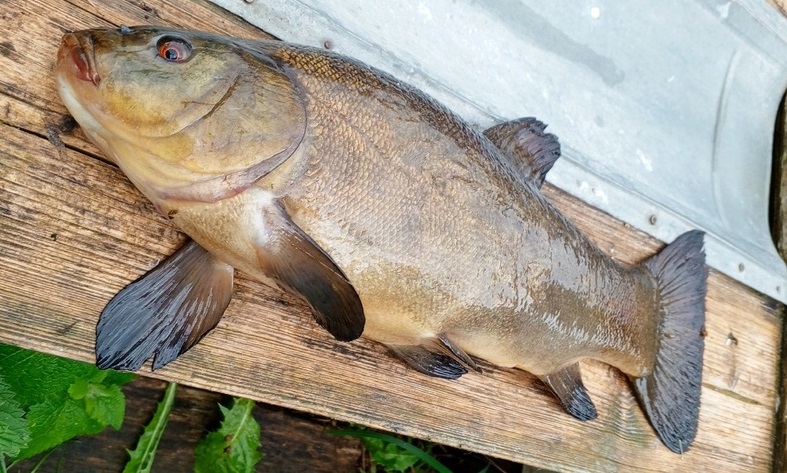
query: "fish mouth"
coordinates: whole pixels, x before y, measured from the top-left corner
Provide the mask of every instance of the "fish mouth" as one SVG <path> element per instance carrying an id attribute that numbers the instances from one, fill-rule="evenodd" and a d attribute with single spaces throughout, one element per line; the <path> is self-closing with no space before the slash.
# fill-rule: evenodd
<path id="1" fill-rule="evenodd" d="M 100 84 L 101 79 L 96 67 L 96 62 L 93 48 L 92 39 L 88 36 L 78 35 L 71 33 L 67 33 L 62 37 L 58 58 L 58 64 L 63 65 L 68 64 L 72 67 L 72 71 L 76 78 L 86 82 L 90 82 L 96 86 Z"/>

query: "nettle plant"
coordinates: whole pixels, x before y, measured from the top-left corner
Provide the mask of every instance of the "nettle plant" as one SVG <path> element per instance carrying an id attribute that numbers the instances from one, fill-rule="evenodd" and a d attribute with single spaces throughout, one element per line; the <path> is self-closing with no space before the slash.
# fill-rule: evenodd
<path id="1" fill-rule="evenodd" d="M 30 471 L 34 472 L 66 442 L 75 437 L 100 433 L 109 426 L 119 430 L 125 415 L 125 398 L 121 386 L 133 380 L 137 375 L 113 370 L 101 370 L 90 364 L 0 344 L 0 473 L 19 470 L 20 462 L 27 460 L 35 461 Z M 222 416 L 220 427 L 203 438 L 195 450 L 195 473 L 252 473 L 264 454 L 260 451 L 260 426 L 253 416 L 254 400 L 233 397 L 230 407 L 219 405 Z M 373 431 L 361 426 L 351 426 L 346 429 L 329 431 L 334 435 L 355 437 L 361 441 L 364 449 L 364 460 L 359 471 L 373 473 L 451 473 L 450 469 L 439 462 L 430 452 L 433 447 L 431 443 Z M 176 396 L 177 384 L 169 383 L 153 417 L 140 436 L 134 449 L 130 451 L 123 473 L 146 473 L 151 471 L 158 446 L 166 427 Z M 481 472 L 490 470 L 488 464 Z"/>
<path id="2" fill-rule="evenodd" d="M 40 456 L 31 471 L 36 471 L 53 451 L 73 437 L 101 433 L 107 426 L 120 429 L 125 413 L 125 397 L 120 386 L 134 379 L 136 375 L 112 370 L 100 370 L 93 365 L 57 357 L 6 345 L 0 345 L 0 473 L 14 471 L 19 462 Z M 260 427 L 251 414 L 255 403 L 247 399 L 235 398 L 229 408 L 219 405 L 223 418 L 219 430 L 207 434 L 198 445 L 195 454 L 195 472 L 251 472 L 263 456 L 260 450 Z M 134 450 L 129 451 L 129 458 L 123 472 L 150 472 L 156 451 L 174 403 L 177 385 L 170 382 L 154 416 L 140 437 Z"/>

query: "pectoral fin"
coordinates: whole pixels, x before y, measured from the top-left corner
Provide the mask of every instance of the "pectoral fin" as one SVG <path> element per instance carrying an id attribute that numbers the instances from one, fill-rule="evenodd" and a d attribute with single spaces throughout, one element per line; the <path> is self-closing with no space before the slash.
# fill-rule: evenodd
<path id="1" fill-rule="evenodd" d="M 535 118 L 527 117 L 499 124 L 484 131 L 485 136 L 497 146 L 526 177 L 534 182 L 540 188 L 544 181 L 546 175 L 560 156 L 560 145 L 556 136 L 552 134 L 544 132 L 546 125 Z"/>
<path id="2" fill-rule="evenodd" d="M 579 364 L 575 363 L 555 372 L 539 377 L 552 391 L 560 401 L 567 412 L 578 419 L 583 420 L 591 420 L 597 418 L 597 411 L 582 382 Z"/>
<path id="3" fill-rule="evenodd" d="M 362 334 L 365 323 L 365 317 L 359 296 L 344 274 L 327 254 L 301 229 L 293 222 L 279 203 L 275 202 L 263 208 L 263 219 L 267 236 L 257 248 L 258 257 L 265 273 L 278 281 L 282 286 L 303 297 L 311 307 L 317 322 L 340 341 L 352 341 Z"/>
<path id="4" fill-rule="evenodd" d="M 104 369 L 108 368 L 130 370 L 137 370 L 153 355 L 153 369 L 159 368 L 172 361 L 195 344 L 218 323 L 232 297 L 234 268 L 218 260 L 195 242 L 190 241 L 174 254 L 145 275 L 122 290 L 107 304 L 98 321 L 96 344 L 97 367 Z"/>

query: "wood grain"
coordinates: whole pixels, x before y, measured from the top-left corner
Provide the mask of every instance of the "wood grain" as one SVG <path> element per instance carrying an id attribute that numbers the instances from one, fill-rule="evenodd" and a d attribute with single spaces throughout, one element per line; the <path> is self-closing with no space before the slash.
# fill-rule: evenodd
<path id="1" fill-rule="evenodd" d="M 768 0 L 768 2 L 783 14 L 787 14 L 787 0 Z"/>
<path id="2" fill-rule="evenodd" d="M 240 276 L 235 298 L 219 326 L 187 355 L 151 376 L 368 425 L 558 471 L 766 471 L 770 470 L 777 399 L 782 306 L 712 270 L 707 301 L 706 350 L 699 435 L 692 449 L 682 456 L 670 453 L 658 440 L 640 410 L 624 377 L 614 369 L 596 362 L 583 363 L 584 380 L 599 410 L 599 420 L 584 423 L 567 416 L 541 383 L 526 373 L 483 365 L 484 374 L 469 374 L 456 382 L 436 380 L 411 371 L 373 342 L 338 343 L 315 325 L 302 303 Z M 0 341 L 92 362 L 96 319 L 104 305 L 117 291 L 175 250 L 184 240 L 115 168 L 96 158 L 100 154 L 69 121 L 55 91 L 51 71 L 60 37 L 65 30 L 116 24 L 164 23 L 249 37 L 265 36 L 239 20 L 202 1 L 107 2 L 47 0 L 35 3 L 21 0 L 0 3 L 0 30 L 8 35 L 0 41 Z M 622 261 L 637 262 L 658 250 L 662 244 L 549 186 L 545 191 L 558 207 L 606 251 Z"/>

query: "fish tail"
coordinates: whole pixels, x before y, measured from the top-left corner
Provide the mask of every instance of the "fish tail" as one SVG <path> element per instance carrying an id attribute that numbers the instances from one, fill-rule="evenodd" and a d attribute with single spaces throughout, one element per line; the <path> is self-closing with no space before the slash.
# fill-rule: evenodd
<path id="1" fill-rule="evenodd" d="M 648 375 L 633 379 L 638 399 L 658 435 L 666 446 L 676 453 L 683 453 L 693 441 L 697 432 L 703 362 L 706 282 L 708 273 L 703 248 L 704 232 L 694 230 L 683 234 L 659 253 L 643 263 L 657 280 L 660 312 L 659 346 L 653 371 Z"/>

